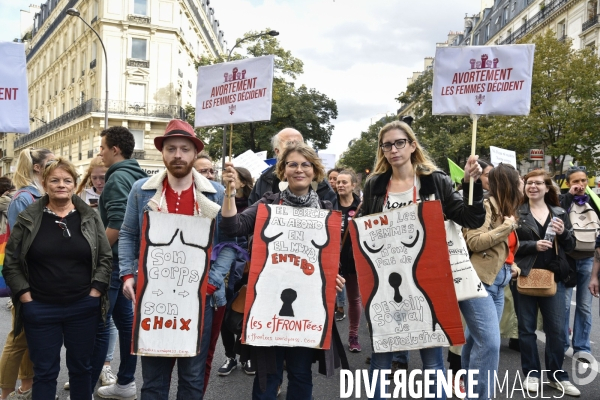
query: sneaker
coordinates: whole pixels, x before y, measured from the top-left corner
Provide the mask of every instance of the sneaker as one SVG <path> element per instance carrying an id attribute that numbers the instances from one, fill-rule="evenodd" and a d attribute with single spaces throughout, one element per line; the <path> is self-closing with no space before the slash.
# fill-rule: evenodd
<path id="1" fill-rule="evenodd" d="M 120 385 L 116 383 L 112 385 L 99 387 L 97 393 L 101 398 L 121 400 L 133 400 L 137 399 L 137 393 L 135 381 L 125 385 Z"/>
<path id="2" fill-rule="evenodd" d="M 345 313 L 342 308 L 342 311 L 340 311 L 337 309 L 336 308 L 335 315 L 335 320 L 337 321 L 341 321 L 345 319 L 346 317 Z"/>
<path id="3" fill-rule="evenodd" d="M 467 398 L 466 397 L 466 392 L 464 383 L 464 379 L 461 377 L 457 386 L 454 385 L 454 381 L 452 384 L 452 390 L 453 396 L 455 396 L 461 399 Z"/>
<path id="4" fill-rule="evenodd" d="M 234 358 L 227 358 L 227 359 L 223 365 L 219 368 L 218 373 L 219 376 L 226 376 L 230 374 L 233 370 L 237 368 L 237 360 Z"/>
<path id="5" fill-rule="evenodd" d="M 104 365 L 101 372 L 100 376 L 101 386 L 107 386 L 115 384 L 117 381 L 117 379 L 113 373 L 110 365 Z"/>
<path id="6" fill-rule="evenodd" d="M 530 376 L 523 381 L 523 388 L 529 392 L 537 392 L 539 389 L 539 378 Z"/>
<path id="7" fill-rule="evenodd" d="M 68 380 L 67 383 L 66 381 L 63 387 L 64 390 L 70 390 L 70 385 Z"/>
<path id="8" fill-rule="evenodd" d="M 350 353 L 351 352 L 359 352 L 362 350 L 360 345 L 358 341 L 358 336 L 351 336 L 350 335 L 348 344 Z"/>
<path id="9" fill-rule="evenodd" d="M 552 381 L 548 382 L 548 385 L 558 390 L 563 392 L 566 395 L 576 397 L 580 397 L 581 393 L 570 381 L 566 380 L 564 381 L 558 382 Z"/>
<path id="10" fill-rule="evenodd" d="M 255 375 L 256 371 L 255 367 L 252 365 L 250 360 L 248 360 L 248 361 L 242 364 L 242 368 L 245 373 L 249 375 Z"/>
<path id="11" fill-rule="evenodd" d="M 31 400 L 32 398 L 32 391 L 31 389 L 27 390 L 29 391 L 21 392 L 19 388 L 8 395 L 7 400 Z"/>

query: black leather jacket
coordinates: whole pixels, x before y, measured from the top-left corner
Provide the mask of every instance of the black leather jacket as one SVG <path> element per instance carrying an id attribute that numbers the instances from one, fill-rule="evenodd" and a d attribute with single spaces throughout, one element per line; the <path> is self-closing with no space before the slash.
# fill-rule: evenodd
<path id="1" fill-rule="evenodd" d="M 485 221 L 485 209 L 483 203 L 483 189 L 480 181 L 475 182 L 473 197 L 473 205 L 469 206 L 468 201 L 469 185 L 465 185 L 462 196 L 454 190 L 450 178 L 442 171 L 436 171 L 429 175 L 420 176 L 420 181 L 421 187 L 419 191 L 420 199 L 428 199 L 431 194 L 435 194 L 435 198 L 441 201 L 444 215 L 447 218 L 466 228 L 479 228 Z M 383 211 L 383 205 L 387 190 L 387 186 L 392 174 L 392 169 L 382 174 L 374 175 L 368 180 L 364 188 L 363 203 L 361 210 L 361 215 L 369 215 Z"/>
<path id="2" fill-rule="evenodd" d="M 521 270 L 521 275 L 528 276 L 534 264 L 538 254 L 536 247 L 537 241 L 543 239 L 538 230 L 536 222 L 530 210 L 530 206 L 527 202 L 519 208 L 519 226 L 516 231 L 519 241 L 519 246 L 515 258 L 515 262 Z M 566 253 L 571 252 L 575 246 L 575 239 L 572 230 L 572 226 L 566 212 L 563 208 L 549 205 L 549 207 L 552 217 L 560 217 L 564 224 L 564 230 L 562 234 L 556 235 L 559 245 L 559 256 L 565 259 Z"/>

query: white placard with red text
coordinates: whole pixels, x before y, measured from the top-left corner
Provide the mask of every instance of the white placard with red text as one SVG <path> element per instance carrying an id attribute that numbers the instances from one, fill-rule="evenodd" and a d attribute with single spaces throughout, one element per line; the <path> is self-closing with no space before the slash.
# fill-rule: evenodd
<path id="1" fill-rule="evenodd" d="M 201 67 L 198 70 L 196 102 L 195 127 L 200 127 L 238 123 L 271 120 L 272 91 L 274 56 L 266 56 L 253 58 Z"/>
<path id="2" fill-rule="evenodd" d="M 432 95 L 433 99 L 432 114 L 459 115 L 529 115 L 531 98 L 532 73 L 535 45 L 531 44 L 523 45 L 486 46 L 440 47 L 436 49 Z"/>
<path id="3" fill-rule="evenodd" d="M 26 134 L 30 134 L 29 117 L 28 90 L 26 68 L 25 48 L 23 43 L 5 42 L 0 42 L 0 132 L 6 132 Z"/>

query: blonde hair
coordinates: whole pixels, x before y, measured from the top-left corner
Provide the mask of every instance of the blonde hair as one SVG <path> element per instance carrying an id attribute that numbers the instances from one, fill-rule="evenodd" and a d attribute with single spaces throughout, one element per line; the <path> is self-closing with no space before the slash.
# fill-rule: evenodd
<path id="1" fill-rule="evenodd" d="M 88 168 L 77 189 L 75 194 L 79 195 L 89 184 L 91 187 L 91 174 L 95 168 L 102 168 L 106 171 L 103 161 L 101 157 L 97 156 L 98 157 L 93 158 Z"/>
<path id="2" fill-rule="evenodd" d="M 41 168 L 48 157 L 52 152 L 51 150 L 43 148 L 36 149 L 32 148 L 25 149 L 20 152 L 16 167 L 16 170 L 13 178 L 13 182 L 17 190 L 27 186 L 34 186 L 43 193 L 44 191 L 42 186 L 35 177 L 34 165 L 39 165 Z"/>
<path id="3" fill-rule="evenodd" d="M 75 166 L 67 159 L 62 157 L 58 157 L 48 162 L 43 172 L 43 182 L 45 183 L 51 173 L 55 170 L 59 168 L 65 171 L 70 174 L 75 183 L 77 181 L 78 175 L 76 171 Z"/>
<path id="4" fill-rule="evenodd" d="M 386 172 L 392 168 L 391 164 L 387 160 L 381 147 L 383 136 L 388 132 L 395 129 L 399 130 L 405 134 L 410 144 L 415 142 L 416 146 L 415 150 L 411 155 L 411 164 L 417 176 L 429 175 L 438 169 L 427 152 L 420 145 L 413 131 L 409 125 L 400 121 L 392 121 L 384 126 L 380 131 L 378 135 L 378 141 L 377 158 L 373 174 L 381 174 Z"/>
<path id="5" fill-rule="evenodd" d="M 295 142 L 288 145 L 283 152 L 277 162 L 275 170 L 276 175 L 282 182 L 285 178 L 286 160 L 289 155 L 295 152 L 301 155 L 311 163 L 313 167 L 314 177 L 314 181 L 321 182 L 325 177 L 325 169 L 321 161 L 315 151 L 309 146 L 304 143 Z"/>

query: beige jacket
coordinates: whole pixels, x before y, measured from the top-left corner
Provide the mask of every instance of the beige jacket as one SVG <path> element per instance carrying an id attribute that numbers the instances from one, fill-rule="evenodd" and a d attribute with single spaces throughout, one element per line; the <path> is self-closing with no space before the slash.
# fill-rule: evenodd
<path id="1" fill-rule="evenodd" d="M 478 275 L 482 282 L 488 285 L 492 285 L 501 268 L 504 264 L 509 253 L 508 244 L 508 236 L 518 225 L 509 221 L 504 221 L 502 217 L 498 217 L 492 222 L 492 205 L 495 209 L 499 208 L 494 198 L 490 198 L 483 201 L 486 212 L 485 222 L 482 226 L 476 229 L 469 229 L 465 228 L 463 231 L 468 248 L 472 251 L 471 261 Z"/>

